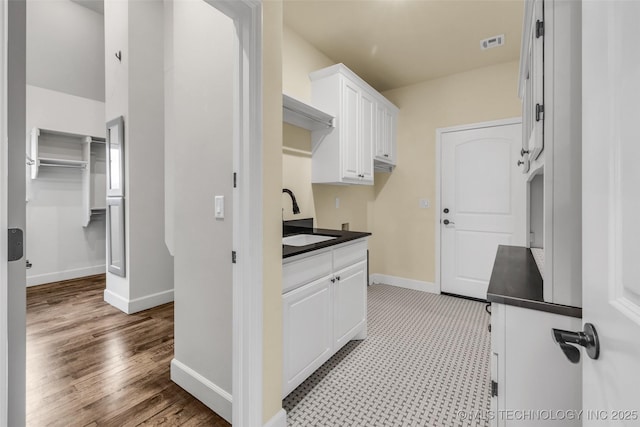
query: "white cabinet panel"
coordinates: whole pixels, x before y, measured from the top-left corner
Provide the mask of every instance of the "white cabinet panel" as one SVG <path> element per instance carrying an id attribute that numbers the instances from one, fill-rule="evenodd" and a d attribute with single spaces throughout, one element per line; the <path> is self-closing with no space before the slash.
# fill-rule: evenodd
<path id="1" fill-rule="evenodd" d="M 497 396 L 492 396 L 491 403 L 494 418 L 491 422 L 491 426 L 538 426 L 545 422 L 536 415 L 544 416 L 544 413 L 569 413 L 578 414 L 582 408 L 581 393 L 581 363 L 573 364 L 567 360 L 561 349 L 552 338 L 552 328 L 574 331 L 582 330 L 581 319 L 508 305 L 493 303 L 491 319 L 491 379 L 497 383 Z M 580 420 L 567 418 L 552 425 L 581 426 Z M 513 416 L 518 410 L 520 414 L 526 413 L 533 414 L 528 418 L 524 419 Z"/>
<path id="2" fill-rule="evenodd" d="M 359 157 L 360 164 L 359 169 L 361 173 L 360 178 L 364 181 L 369 181 L 373 184 L 373 148 L 376 129 L 376 102 L 373 96 L 362 90 L 360 101 L 361 100 L 360 144 L 359 146 L 360 150 Z"/>
<path id="3" fill-rule="evenodd" d="M 330 275 L 332 271 L 332 254 L 331 250 L 327 250 L 319 253 L 314 253 L 296 260 L 285 262 L 283 265 L 283 286 L 282 293 L 285 293 L 312 281 Z"/>
<path id="4" fill-rule="evenodd" d="M 367 241 L 356 241 L 356 243 L 348 244 L 344 246 L 338 247 L 333 250 L 333 270 L 336 271 L 366 259 L 367 245 Z"/>
<path id="5" fill-rule="evenodd" d="M 358 130 L 359 122 L 359 88 L 355 85 L 344 78 L 342 81 L 342 110 L 343 112 L 340 124 L 340 129 L 343 134 L 342 138 L 345 142 L 342 146 L 343 153 L 342 178 L 358 180 L 360 173 L 359 165 L 360 161 L 359 156 L 359 134 Z"/>
<path id="6" fill-rule="evenodd" d="M 283 296 L 283 395 L 285 396 L 306 379 L 313 372 L 332 356 L 332 333 L 333 319 L 331 291 L 331 282 L 329 277 L 326 277 L 290 292 Z"/>
<path id="7" fill-rule="evenodd" d="M 343 346 L 359 332 L 361 327 L 366 321 L 366 286 L 367 282 L 366 277 L 366 262 L 361 262 L 353 266 L 339 271 L 334 274 L 334 352 Z"/>

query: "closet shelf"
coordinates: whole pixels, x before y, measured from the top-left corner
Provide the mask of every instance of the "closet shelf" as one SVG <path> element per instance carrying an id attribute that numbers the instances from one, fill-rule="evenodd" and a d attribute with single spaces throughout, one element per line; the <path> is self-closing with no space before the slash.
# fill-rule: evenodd
<path id="1" fill-rule="evenodd" d="M 310 130 L 329 129 L 334 127 L 334 117 L 329 114 L 285 94 L 283 94 L 283 121 L 290 124 Z"/>

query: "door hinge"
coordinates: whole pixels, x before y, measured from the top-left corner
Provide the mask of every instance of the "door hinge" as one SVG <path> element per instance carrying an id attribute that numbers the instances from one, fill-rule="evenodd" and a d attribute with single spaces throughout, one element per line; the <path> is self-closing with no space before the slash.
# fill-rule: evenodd
<path id="1" fill-rule="evenodd" d="M 539 38 L 544 36 L 544 21 L 541 20 L 537 20 L 535 30 L 536 38 Z"/>
<path id="2" fill-rule="evenodd" d="M 491 397 L 497 397 L 498 395 L 498 384 L 497 382 L 492 380 L 491 383 Z"/>
<path id="3" fill-rule="evenodd" d="M 536 118 L 536 122 L 537 122 L 544 119 L 544 106 L 540 104 L 536 104 L 536 108 L 535 109 L 536 113 L 535 114 Z"/>
<path id="4" fill-rule="evenodd" d="M 24 253 L 23 235 L 23 231 L 18 228 L 9 228 L 8 231 L 8 261 L 15 261 L 19 260 L 23 257 Z"/>
<path id="5" fill-rule="evenodd" d="M 237 173 L 234 172 L 233 175 L 233 188 L 237 188 Z"/>
<path id="6" fill-rule="evenodd" d="M 235 264 L 237 260 L 237 256 L 236 251 L 232 251 L 232 263 Z"/>

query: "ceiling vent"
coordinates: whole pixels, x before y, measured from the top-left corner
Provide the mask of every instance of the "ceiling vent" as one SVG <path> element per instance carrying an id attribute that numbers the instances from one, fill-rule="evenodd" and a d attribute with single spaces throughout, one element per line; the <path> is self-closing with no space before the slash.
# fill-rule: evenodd
<path id="1" fill-rule="evenodd" d="M 485 39 L 480 41 L 481 49 L 481 50 L 485 50 L 497 47 L 503 46 L 505 38 L 504 34 L 502 34 Z"/>

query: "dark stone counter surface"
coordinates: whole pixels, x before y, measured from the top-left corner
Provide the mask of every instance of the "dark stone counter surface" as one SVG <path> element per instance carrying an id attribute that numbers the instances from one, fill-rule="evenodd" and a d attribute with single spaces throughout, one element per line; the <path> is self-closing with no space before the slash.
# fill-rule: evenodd
<path id="1" fill-rule="evenodd" d="M 529 248 L 499 245 L 487 292 L 487 301 L 493 302 L 579 318 L 582 318 L 582 309 L 578 307 L 567 306 L 543 301 L 543 280 Z"/>
<path id="2" fill-rule="evenodd" d="M 311 234 L 336 237 L 336 239 L 321 242 L 303 246 L 296 246 L 282 245 L 283 259 L 324 248 L 370 236 L 372 233 L 364 232 L 348 231 L 327 229 L 313 228 L 313 219 L 304 219 L 300 220 L 285 221 L 283 227 L 283 235 L 288 236 L 298 234 Z"/>

